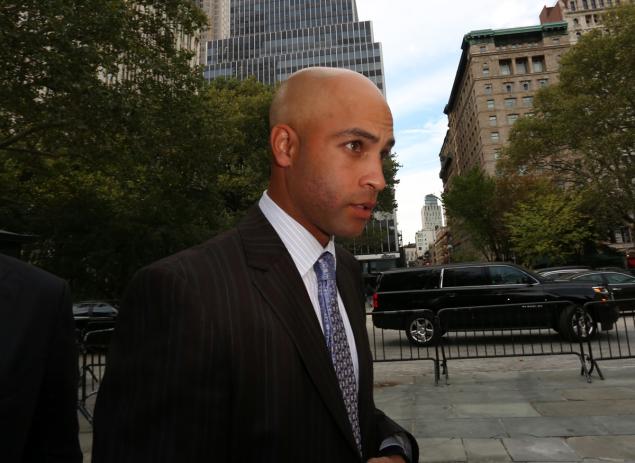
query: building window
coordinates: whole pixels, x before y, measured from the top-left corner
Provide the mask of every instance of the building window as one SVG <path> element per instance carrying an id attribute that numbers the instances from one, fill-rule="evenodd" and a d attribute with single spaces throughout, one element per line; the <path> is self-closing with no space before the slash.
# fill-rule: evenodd
<path id="1" fill-rule="evenodd" d="M 500 60 L 499 62 L 500 74 L 503 75 L 510 75 L 511 73 L 511 60 Z"/>
<path id="2" fill-rule="evenodd" d="M 487 95 L 491 95 L 492 93 L 492 84 L 485 84 L 484 89 L 484 93 Z"/>
<path id="3" fill-rule="evenodd" d="M 548 84 L 548 79 L 544 78 L 546 79 L 539 79 L 538 82 L 540 87 L 546 87 Z"/>
<path id="4" fill-rule="evenodd" d="M 506 108 L 511 108 L 515 107 L 516 103 L 516 98 L 506 98 L 504 103 Z"/>
<path id="5" fill-rule="evenodd" d="M 489 125 L 492 126 L 496 126 L 497 124 L 497 116 L 495 115 L 491 115 L 493 116 L 489 116 Z"/>
<path id="6" fill-rule="evenodd" d="M 479 47 L 480 53 L 485 53 L 486 51 L 486 46 L 484 45 L 482 45 Z"/>
<path id="7" fill-rule="evenodd" d="M 526 96 L 522 98 L 523 104 L 523 106 L 527 107 L 531 107 L 533 104 L 533 96 Z"/>
<path id="8" fill-rule="evenodd" d="M 571 11 L 576 11 L 576 5 L 575 1 L 570 1 L 570 7 Z"/>
<path id="9" fill-rule="evenodd" d="M 482 71 L 483 76 L 489 76 L 489 65 L 487 64 L 483 64 Z"/>
<path id="10" fill-rule="evenodd" d="M 501 149 L 495 149 L 493 155 L 494 153 L 494 159 L 497 160 L 500 158 L 501 154 Z"/>
<path id="11" fill-rule="evenodd" d="M 574 20 L 573 21 L 575 26 L 578 26 L 579 25 L 579 21 L 578 18 L 574 18 Z"/>
<path id="12" fill-rule="evenodd" d="M 508 114 L 507 117 L 507 122 L 509 125 L 513 125 L 516 121 L 518 118 L 518 114 Z"/>
<path id="13" fill-rule="evenodd" d="M 497 132 L 491 132 L 490 134 L 490 138 L 492 142 L 498 143 L 500 138 L 499 137 L 499 133 Z"/>
<path id="14" fill-rule="evenodd" d="M 515 69 L 517 74 L 523 74 L 527 73 L 527 58 L 517 58 L 516 61 L 516 65 Z"/>
<path id="15" fill-rule="evenodd" d="M 596 9 L 597 7 L 596 0 L 591 0 L 591 5 L 592 9 Z"/>
<path id="16" fill-rule="evenodd" d="M 603 8 L 604 8 L 605 4 L 604 6 L 604 0 L 599 0 L 598 2 L 600 7 Z"/>
<path id="17" fill-rule="evenodd" d="M 513 91 L 513 83 L 511 82 L 506 82 L 508 83 L 504 83 L 504 88 L 506 93 L 512 93 Z"/>
<path id="18" fill-rule="evenodd" d="M 552 41 L 555 44 L 559 44 L 560 40 L 560 38 L 558 37 L 554 37 L 553 36 Z"/>
<path id="19" fill-rule="evenodd" d="M 523 91 L 527 91 L 531 90 L 531 81 L 522 81 L 521 84 Z"/>
<path id="20" fill-rule="evenodd" d="M 495 108 L 494 100 L 492 99 L 488 99 L 487 102 L 487 109 L 492 110 Z"/>
<path id="21" fill-rule="evenodd" d="M 588 0 L 582 0 L 583 9 L 589 9 L 588 2 Z"/>
<path id="22" fill-rule="evenodd" d="M 585 21 L 587 25 L 590 25 L 592 21 L 591 18 L 593 17 L 590 15 L 585 15 Z"/>
<path id="23" fill-rule="evenodd" d="M 545 72 L 544 56 L 535 56 L 533 57 L 532 58 L 532 68 L 533 72 Z"/>

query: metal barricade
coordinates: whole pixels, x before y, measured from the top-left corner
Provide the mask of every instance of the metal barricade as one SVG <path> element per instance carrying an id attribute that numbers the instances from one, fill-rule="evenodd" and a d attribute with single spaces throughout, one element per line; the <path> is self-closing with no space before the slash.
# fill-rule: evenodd
<path id="1" fill-rule="evenodd" d="M 106 356 L 108 347 L 114 328 L 98 329 L 99 325 L 89 326 L 84 331 L 81 337 L 79 346 L 80 364 L 80 377 L 78 405 L 78 409 L 88 422 L 92 424 L 94 401 L 102 379 L 106 364 Z"/>
<path id="2" fill-rule="evenodd" d="M 447 383 L 449 379 L 448 360 L 516 357 L 557 356 L 575 355 L 580 363 L 580 373 L 590 382 L 593 371 L 604 379 L 596 361 L 607 357 L 598 354 L 595 344 L 609 337 L 624 338 L 628 351 L 622 346 L 621 355 L 631 354 L 627 331 L 635 332 L 633 314 L 626 329 L 618 326 L 626 321 L 620 318 L 611 331 L 599 332 L 601 325 L 598 321 L 600 311 L 611 310 L 612 302 L 590 301 L 581 307 L 570 301 L 548 301 L 470 307 L 447 308 L 439 310 L 436 314 L 429 310 L 376 311 L 368 313 L 368 332 L 374 362 L 429 360 L 434 363 L 435 383 L 444 375 Z M 422 346 L 413 345 L 403 333 L 416 313 L 433 322 L 436 333 L 433 340 Z M 605 348 L 616 350 L 611 344 L 605 344 Z"/>

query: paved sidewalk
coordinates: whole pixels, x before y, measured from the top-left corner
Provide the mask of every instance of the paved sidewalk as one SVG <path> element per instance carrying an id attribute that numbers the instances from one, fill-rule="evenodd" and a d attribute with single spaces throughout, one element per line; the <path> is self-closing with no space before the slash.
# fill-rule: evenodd
<path id="1" fill-rule="evenodd" d="M 375 401 L 377 406 L 415 435 L 420 445 L 422 462 L 631 462 L 635 462 L 635 361 L 605 362 L 600 364 L 606 380 L 602 381 L 595 374 L 590 384 L 580 374 L 577 359 L 547 357 L 540 359 L 515 358 L 460 361 L 450 361 L 450 382 L 435 386 L 432 363 L 424 361 L 375 364 Z M 80 416 L 80 440 L 85 454 L 84 463 L 90 462 L 91 428 Z"/>
<path id="2" fill-rule="evenodd" d="M 377 407 L 406 427 L 418 440 L 423 462 L 635 462 L 635 365 L 631 362 L 608 362 L 600 364 L 606 380 L 595 376 L 590 384 L 580 374 L 575 361 L 567 364 L 567 368 L 542 370 L 528 369 L 515 370 L 523 359 L 495 359 L 499 368 L 482 368 L 487 371 L 470 370 L 470 362 L 450 362 L 450 382 L 435 386 L 431 364 L 423 362 L 377 365 L 375 399 Z"/>

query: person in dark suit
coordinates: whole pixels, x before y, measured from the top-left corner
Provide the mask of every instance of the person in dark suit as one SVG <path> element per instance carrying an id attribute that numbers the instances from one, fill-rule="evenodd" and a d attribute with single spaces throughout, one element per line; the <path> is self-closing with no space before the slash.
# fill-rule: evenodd
<path id="1" fill-rule="evenodd" d="M 69 289 L 64 281 L 46 272 L 13 258 L 0 254 L 0 458 L 3 463 L 77 463 L 83 461 L 78 439 L 77 403 L 78 371 L 77 352 Z"/>
<path id="2" fill-rule="evenodd" d="M 312 68 L 294 73 L 277 91 L 270 110 L 272 164 L 269 188 L 237 227 L 207 242 L 154 263 L 136 274 L 122 304 L 95 410 L 93 463 L 234 461 L 239 462 L 418 462 L 418 448 L 414 438 L 374 406 L 372 360 L 368 342 L 360 266 L 351 254 L 333 243 L 333 235 L 351 237 L 361 233 L 385 184 L 381 162 L 394 146 L 392 116 L 382 94 L 370 80 L 355 72 L 340 69 Z"/>

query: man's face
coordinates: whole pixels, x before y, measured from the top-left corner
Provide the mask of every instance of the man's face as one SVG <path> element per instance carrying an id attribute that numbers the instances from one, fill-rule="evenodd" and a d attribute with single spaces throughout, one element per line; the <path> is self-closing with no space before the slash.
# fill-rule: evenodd
<path id="1" fill-rule="evenodd" d="M 371 216 L 379 192 L 386 186 L 382 168 L 382 159 L 388 155 L 394 143 L 391 113 L 382 97 L 372 93 L 366 98 L 363 93 L 341 92 L 328 100 L 329 104 L 318 104 L 297 133 L 299 140 L 299 150 L 287 176 L 287 188 L 293 208 L 293 216 L 323 244 L 333 235 L 345 237 L 358 236 Z"/>

